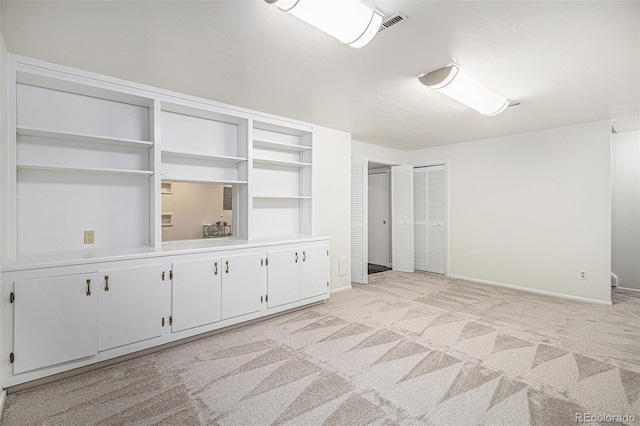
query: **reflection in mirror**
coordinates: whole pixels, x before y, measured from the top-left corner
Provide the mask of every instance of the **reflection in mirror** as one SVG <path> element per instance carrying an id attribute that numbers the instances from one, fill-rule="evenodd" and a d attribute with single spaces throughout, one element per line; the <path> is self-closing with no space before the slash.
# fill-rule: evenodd
<path id="1" fill-rule="evenodd" d="M 232 185 L 203 183 L 177 182 L 162 181 L 162 217 L 171 217 L 171 222 L 163 220 L 162 231 L 162 241 L 169 241 L 227 237 L 232 236 L 232 220 L 233 216 L 231 195 L 232 191 Z M 172 189 L 166 192 L 167 187 Z"/>

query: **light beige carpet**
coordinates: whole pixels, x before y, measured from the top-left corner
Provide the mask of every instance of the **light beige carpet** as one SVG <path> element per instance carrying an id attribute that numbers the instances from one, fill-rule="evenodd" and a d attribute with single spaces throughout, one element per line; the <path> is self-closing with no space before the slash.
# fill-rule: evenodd
<path id="1" fill-rule="evenodd" d="M 79 376 L 9 395 L 1 421 L 1 425 L 38 424 L 187 424 L 256 425 L 374 424 L 493 425 L 575 425 L 576 413 L 635 415 L 640 425 L 640 293 L 614 291 L 612 307 L 575 302 L 420 273 L 383 272 L 371 276 L 372 284 L 333 295 L 330 302 Z"/>

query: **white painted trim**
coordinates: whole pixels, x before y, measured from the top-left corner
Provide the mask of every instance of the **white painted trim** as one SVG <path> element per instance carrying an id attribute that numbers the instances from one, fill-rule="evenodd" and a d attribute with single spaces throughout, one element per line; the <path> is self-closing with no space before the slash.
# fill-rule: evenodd
<path id="1" fill-rule="evenodd" d="M 635 292 L 640 292 L 640 289 L 631 288 L 623 287 L 616 287 L 616 290 L 630 291 Z"/>
<path id="2" fill-rule="evenodd" d="M 449 278 L 454 279 L 458 279 L 496 286 L 514 289 L 528 292 L 566 299 L 603 305 L 612 306 L 612 301 L 604 301 L 559 293 L 548 291 L 529 288 L 510 284 L 500 283 L 492 281 L 456 275 L 445 275 Z"/>
<path id="3" fill-rule="evenodd" d="M 330 294 L 333 294 L 345 291 L 353 290 L 351 285 L 347 285 L 347 286 L 340 287 L 335 289 L 331 289 Z"/>
<path id="4" fill-rule="evenodd" d="M 367 157 L 369 163 L 373 163 L 391 166 L 405 165 L 403 163 L 399 163 L 395 161 L 385 160 L 368 157 Z"/>
<path id="5" fill-rule="evenodd" d="M 0 394 L 0 419 L 1 419 L 5 404 L 6 400 L 7 392 L 6 388 L 5 390 L 4 388 Z"/>

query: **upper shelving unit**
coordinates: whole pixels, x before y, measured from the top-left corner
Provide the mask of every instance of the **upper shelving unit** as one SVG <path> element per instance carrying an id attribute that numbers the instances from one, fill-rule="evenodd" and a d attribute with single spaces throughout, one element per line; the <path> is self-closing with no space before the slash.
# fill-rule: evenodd
<path id="1" fill-rule="evenodd" d="M 8 204 L 7 225 L 8 257 L 25 256 L 35 253 L 108 248 L 162 246 L 162 200 L 177 200 L 177 195 L 170 196 L 172 182 L 178 188 L 182 182 L 224 184 L 226 211 L 231 211 L 234 237 L 248 239 L 296 234 L 311 234 L 313 125 L 152 87 L 15 55 L 9 55 L 7 104 L 9 109 L 7 162 L 9 166 L 7 191 L 3 193 Z M 94 245 L 84 246 L 83 233 L 92 229 L 96 236 Z M 41 227 L 45 223 L 56 223 L 55 227 Z"/>

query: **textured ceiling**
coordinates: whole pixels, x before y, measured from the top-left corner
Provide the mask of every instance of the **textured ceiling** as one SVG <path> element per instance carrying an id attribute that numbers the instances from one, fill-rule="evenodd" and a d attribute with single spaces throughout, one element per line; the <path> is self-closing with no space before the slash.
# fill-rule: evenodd
<path id="1" fill-rule="evenodd" d="M 354 139 L 404 149 L 441 145 L 592 121 L 640 115 L 640 1 L 547 2 L 531 1 L 363 1 L 388 15 L 401 11 L 410 19 L 379 34 L 369 46 L 354 50 L 262 0 L 229 1 L 117 2 L 2 1 L 2 30 L 9 51 L 45 60 L 351 132 Z M 453 62 L 459 64 L 466 72 L 497 93 L 521 102 L 497 117 L 486 117 L 422 86 L 416 76 Z"/>

